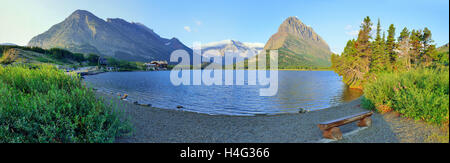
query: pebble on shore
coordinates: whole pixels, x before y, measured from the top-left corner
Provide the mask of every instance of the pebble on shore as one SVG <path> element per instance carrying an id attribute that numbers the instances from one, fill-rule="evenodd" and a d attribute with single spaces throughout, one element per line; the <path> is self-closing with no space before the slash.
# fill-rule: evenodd
<path id="1" fill-rule="evenodd" d="M 124 94 L 121 98 L 121 100 L 123 100 L 127 98 L 128 96 L 128 94 Z M 120 95 L 119 94 L 119 96 L 120 96 Z"/>
<path id="2" fill-rule="evenodd" d="M 137 101 L 134 101 L 133 104 L 141 106 L 150 107 L 152 107 L 152 104 L 142 104 Z"/>
<path id="3" fill-rule="evenodd" d="M 308 110 L 303 108 L 299 108 L 299 113 L 302 114 L 309 112 Z"/>
<path id="4" fill-rule="evenodd" d="M 152 104 L 140 104 L 141 106 L 152 107 Z"/>

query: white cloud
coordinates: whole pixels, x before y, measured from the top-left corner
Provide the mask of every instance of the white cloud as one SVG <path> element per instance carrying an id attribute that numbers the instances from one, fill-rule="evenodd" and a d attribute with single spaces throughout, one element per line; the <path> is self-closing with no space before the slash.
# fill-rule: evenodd
<path id="1" fill-rule="evenodd" d="M 348 30 L 352 30 L 353 26 L 352 28 L 352 25 L 348 25 L 343 29 Z"/>
<path id="2" fill-rule="evenodd" d="M 359 31 L 358 29 L 354 29 L 352 25 L 347 25 L 343 28 L 345 29 L 345 33 L 350 36 L 354 37 L 358 35 Z"/>
<path id="3" fill-rule="evenodd" d="M 190 27 L 191 26 L 184 26 L 184 28 L 187 32 L 191 32 L 192 31 Z"/>
<path id="4" fill-rule="evenodd" d="M 346 31 L 345 33 L 350 36 L 357 36 L 359 34 L 359 30 L 349 30 L 351 31 Z"/>
<path id="5" fill-rule="evenodd" d="M 264 48 L 265 44 L 264 43 L 252 42 L 244 42 L 243 44 L 251 48 Z"/>
<path id="6" fill-rule="evenodd" d="M 343 50 L 339 48 L 333 48 L 331 49 L 332 53 L 340 55 Z"/>
<path id="7" fill-rule="evenodd" d="M 195 19 L 195 24 L 199 25 L 198 26 L 202 25 L 202 21 L 196 20 Z"/>

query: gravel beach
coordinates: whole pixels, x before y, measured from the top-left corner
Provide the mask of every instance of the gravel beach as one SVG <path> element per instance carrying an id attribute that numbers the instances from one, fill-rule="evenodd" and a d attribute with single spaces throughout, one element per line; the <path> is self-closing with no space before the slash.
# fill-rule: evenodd
<path id="1" fill-rule="evenodd" d="M 111 102 L 123 111 L 124 115 L 133 126 L 133 131 L 132 135 L 119 138 L 115 142 L 122 143 L 321 143 L 326 142 L 341 143 L 388 143 L 411 142 L 423 142 L 426 137 L 434 132 L 439 131 L 434 127 L 422 127 L 422 124 L 396 116 L 375 114 L 372 117 L 373 122 L 371 127 L 365 128 L 358 128 L 355 123 L 348 124 L 340 127 L 344 135 L 344 139 L 337 141 L 331 141 L 326 139 L 322 139 L 322 133 L 317 126 L 318 123 L 362 112 L 367 110 L 361 108 L 359 99 L 342 105 L 321 110 L 309 112 L 304 114 L 283 114 L 279 115 L 243 116 L 209 115 L 182 111 L 182 109 L 177 110 L 163 109 L 136 105 L 129 102 L 120 100 L 117 96 L 98 92 L 99 97 L 104 97 L 104 101 Z"/>

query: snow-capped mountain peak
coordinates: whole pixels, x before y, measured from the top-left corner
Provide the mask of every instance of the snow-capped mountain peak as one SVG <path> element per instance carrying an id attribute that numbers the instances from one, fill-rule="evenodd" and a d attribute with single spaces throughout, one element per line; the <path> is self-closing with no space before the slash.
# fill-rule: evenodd
<path id="1" fill-rule="evenodd" d="M 202 53 L 203 55 L 208 57 L 217 56 L 225 56 L 227 52 L 228 53 L 234 53 L 234 54 L 238 53 L 240 56 L 245 57 L 250 57 L 255 55 L 259 53 L 263 50 L 265 44 L 261 43 L 255 43 L 245 42 L 243 43 L 239 41 L 232 40 L 230 39 L 231 40 L 226 40 L 215 42 L 207 43 L 202 45 Z"/>

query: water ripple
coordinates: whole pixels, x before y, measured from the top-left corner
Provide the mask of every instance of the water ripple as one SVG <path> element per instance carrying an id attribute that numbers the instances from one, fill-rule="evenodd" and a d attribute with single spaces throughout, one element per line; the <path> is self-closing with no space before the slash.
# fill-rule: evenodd
<path id="1" fill-rule="evenodd" d="M 263 97 L 259 96 L 259 90 L 260 86 L 251 86 L 247 85 L 237 86 L 183 86 L 175 86 L 170 83 L 170 71 L 159 71 L 157 72 L 115 72 L 107 73 L 91 76 L 85 78 L 89 86 L 94 87 L 105 93 L 115 94 L 120 93 L 122 94 L 127 93 L 130 101 L 138 101 L 141 103 L 149 103 L 156 107 L 171 109 L 175 109 L 179 105 L 184 106 L 182 110 L 215 115 L 238 115 L 247 116 L 263 114 L 270 114 L 295 113 L 300 108 L 312 110 L 322 109 L 353 100 L 361 96 L 362 92 L 350 89 L 345 86 L 338 75 L 331 71 L 279 71 L 279 86 L 277 95 L 270 97 Z M 244 83 L 249 83 L 246 79 Z"/>

